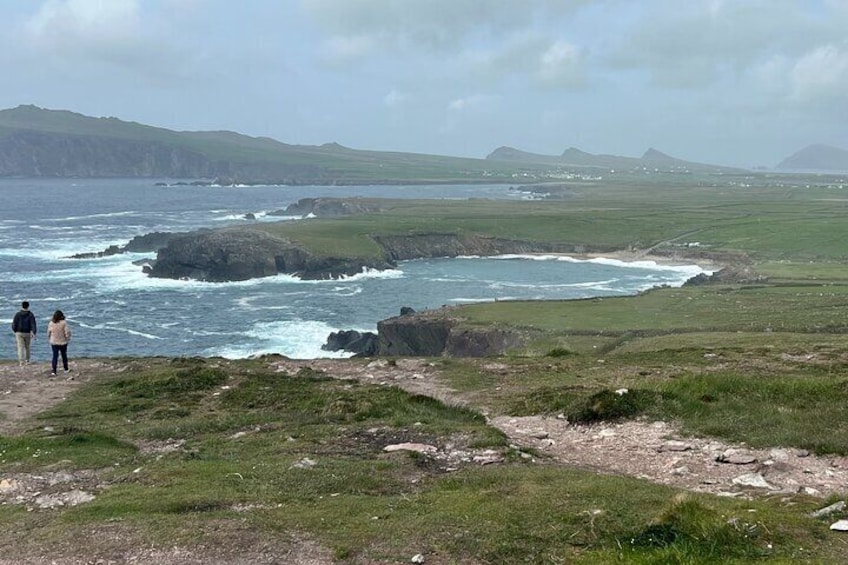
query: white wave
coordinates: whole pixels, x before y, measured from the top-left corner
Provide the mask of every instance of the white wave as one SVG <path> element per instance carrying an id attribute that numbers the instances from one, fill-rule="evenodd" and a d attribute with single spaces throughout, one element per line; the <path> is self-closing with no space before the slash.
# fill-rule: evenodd
<path id="1" fill-rule="evenodd" d="M 152 340 L 161 340 L 165 338 L 136 330 L 123 326 L 118 327 L 105 324 L 88 324 L 81 322 L 77 322 L 77 325 L 82 328 L 109 331 L 129 334 Z"/>
<path id="2" fill-rule="evenodd" d="M 382 270 L 365 267 L 364 266 L 362 272 L 352 275 L 346 276 L 344 275 L 336 279 L 331 280 L 344 281 L 357 281 L 371 279 L 395 279 L 404 278 L 405 274 L 401 269 L 388 269 Z"/>
<path id="3" fill-rule="evenodd" d="M 135 211 L 120 211 L 118 212 L 113 212 L 74 216 L 70 216 L 50 219 L 50 221 L 61 222 L 83 220 L 98 218 L 107 218 L 131 216 L 139 213 Z"/>
<path id="4" fill-rule="evenodd" d="M 491 259 L 504 260 L 562 261 L 572 263 L 586 263 L 604 265 L 626 268 L 636 268 L 657 271 L 669 271 L 694 276 L 701 273 L 712 274 L 698 265 L 671 265 L 661 264 L 651 260 L 642 260 L 626 261 L 612 258 L 600 257 L 581 259 L 566 255 L 550 254 L 504 254 L 491 257 Z"/>
<path id="5" fill-rule="evenodd" d="M 610 280 L 575 283 L 547 284 L 507 282 L 498 281 L 489 283 L 487 287 L 492 289 L 515 288 L 538 289 L 546 289 L 550 290 L 574 288 L 599 288 L 611 285 L 619 281 L 619 279 L 608 279 Z"/>
<path id="6" fill-rule="evenodd" d="M 229 345 L 210 348 L 204 351 L 204 355 L 217 356 L 233 359 L 254 357 L 265 354 L 279 354 L 296 359 L 333 358 L 345 358 L 353 355 L 347 352 L 329 352 L 321 349 L 328 335 L 339 330 L 321 321 L 294 320 L 260 323 L 244 334 L 252 339 L 250 344 L 238 345 Z"/>

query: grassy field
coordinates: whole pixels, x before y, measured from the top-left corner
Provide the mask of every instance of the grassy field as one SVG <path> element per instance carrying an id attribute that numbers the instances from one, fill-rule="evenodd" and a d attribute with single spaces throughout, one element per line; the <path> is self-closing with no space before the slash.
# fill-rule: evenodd
<path id="1" fill-rule="evenodd" d="M 331 242 L 345 241 L 345 247 L 337 253 L 349 256 L 371 256 L 376 251 L 370 234 L 462 233 L 584 247 L 588 250 L 640 250 L 684 254 L 743 254 L 783 276 L 810 277 L 810 261 L 821 264 L 815 267 L 823 275 L 846 279 L 844 264 L 848 255 L 844 242 L 848 236 L 848 222 L 843 221 L 848 208 L 845 191 L 830 183 L 808 188 L 804 185 L 774 186 L 740 189 L 725 185 L 703 186 L 690 184 L 629 184 L 624 180 L 612 180 L 575 184 L 564 199 L 545 201 L 396 201 L 381 201 L 382 213 L 334 219 L 319 219 L 306 223 L 267 224 L 262 228 L 292 238 L 319 252 L 332 252 Z"/>
<path id="2" fill-rule="evenodd" d="M 290 374 L 272 371 L 273 358 L 254 361 L 190 360 L 124 360 L 125 371 L 100 377 L 33 422 L 27 432 L 0 439 L 3 477 L 20 477 L 27 473 L 90 474 L 89 486 L 99 494 L 88 503 L 52 511 L 28 511 L 27 505 L 0 505 L 1 543 L 19 557 L 73 549 L 72 557 L 121 554 L 117 547 L 130 541 L 157 547 L 206 547 L 225 555 L 250 551 L 249 544 L 269 544 L 282 553 L 294 539 L 308 538 L 329 549 L 332 559 L 344 563 L 403 563 L 419 552 L 431 563 L 750 563 L 839 562 L 846 554 L 829 540 L 826 522 L 805 515 L 824 503 L 801 495 L 736 500 L 686 493 L 645 481 L 556 466 L 515 449 L 473 409 L 452 407 L 393 388 L 336 380 L 313 370 Z M 513 413 L 559 410 L 570 386 L 567 375 L 585 370 L 586 359 L 561 362 L 555 375 L 531 363 L 522 366 L 522 384 L 503 382 L 503 408 Z M 716 395 L 713 416 L 748 408 L 727 401 L 743 390 L 717 386 L 724 378 L 716 374 L 713 382 L 681 381 L 669 386 L 658 379 L 646 388 L 664 396 L 652 414 L 681 416 L 696 430 L 715 418 L 697 419 L 688 405 L 706 388 Z M 503 463 L 484 466 L 409 452 L 384 453 L 382 446 L 404 441 L 502 454 Z M 820 397 L 831 409 L 820 417 L 844 419 L 836 408 L 846 400 L 837 380 L 811 373 L 812 385 L 804 389 L 807 400 Z M 450 377 L 480 391 L 492 388 L 471 382 L 482 374 L 475 362 L 446 361 Z M 763 390 L 786 403 L 803 401 L 788 377 Z M 623 358 L 620 365 L 666 366 L 669 358 Z M 82 549 L 73 540 L 101 532 Z M 613 373 L 593 377 L 594 385 L 603 386 Z M 714 428 L 711 433 L 733 435 L 726 430 Z"/>

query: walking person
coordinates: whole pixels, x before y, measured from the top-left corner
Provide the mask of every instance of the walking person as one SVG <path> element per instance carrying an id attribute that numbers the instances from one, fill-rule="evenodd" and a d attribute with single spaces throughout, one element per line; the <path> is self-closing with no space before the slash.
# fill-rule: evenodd
<path id="1" fill-rule="evenodd" d="M 16 339 L 18 359 L 20 367 L 30 363 L 31 355 L 31 341 L 35 338 L 37 331 L 37 325 L 35 316 L 29 309 L 30 305 L 28 301 L 22 301 L 21 310 L 16 313 L 12 322 L 12 331 L 15 335 Z"/>
<path id="2" fill-rule="evenodd" d="M 61 310 L 56 310 L 53 315 L 48 325 L 48 340 L 52 349 L 52 371 L 51 376 L 56 376 L 58 358 L 61 353 L 61 355 L 65 375 L 70 371 L 68 362 L 67 351 L 67 347 L 71 337 L 71 331 Z"/>

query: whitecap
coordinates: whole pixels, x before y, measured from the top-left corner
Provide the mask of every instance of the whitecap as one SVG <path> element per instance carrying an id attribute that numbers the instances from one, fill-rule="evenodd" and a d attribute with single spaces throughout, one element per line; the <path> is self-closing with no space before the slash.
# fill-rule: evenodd
<path id="1" fill-rule="evenodd" d="M 258 323 L 244 334 L 252 339 L 251 343 L 242 345 L 232 344 L 205 349 L 204 355 L 218 356 L 233 359 L 254 357 L 266 354 L 279 354 L 296 359 L 331 358 L 345 358 L 353 355 L 348 352 L 331 352 L 322 350 L 321 345 L 325 343 L 329 334 L 339 330 L 324 322 L 305 320 L 293 320 Z"/>

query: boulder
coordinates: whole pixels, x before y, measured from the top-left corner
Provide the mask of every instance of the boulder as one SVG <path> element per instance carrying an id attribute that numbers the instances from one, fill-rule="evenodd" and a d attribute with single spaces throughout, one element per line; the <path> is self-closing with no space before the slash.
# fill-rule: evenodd
<path id="1" fill-rule="evenodd" d="M 358 356 L 371 356 L 375 354 L 377 350 L 378 339 L 377 334 L 370 332 L 361 332 L 354 330 L 343 330 L 338 332 L 334 332 L 329 335 L 326 343 L 322 346 L 322 350 L 329 351 L 346 351 L 354 354 Z"/>

